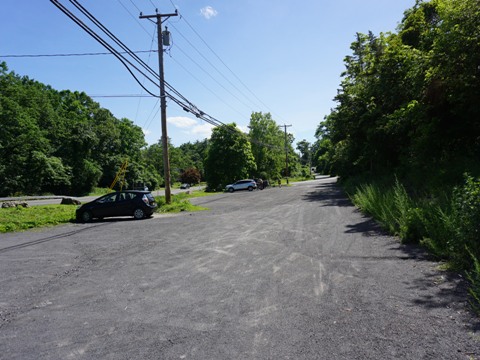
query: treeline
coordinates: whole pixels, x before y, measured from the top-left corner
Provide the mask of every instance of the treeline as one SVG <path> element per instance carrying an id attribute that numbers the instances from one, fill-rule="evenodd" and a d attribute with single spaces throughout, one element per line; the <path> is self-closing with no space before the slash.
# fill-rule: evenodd
<path id="1" fill-rule="evenodd" d="M 141 128 L 126 118 L 118 119 L 108 110 L 101 107 L 83 92 L 59 91 L 32 79 L 9 72 L 6 63 L 0 63 L 0 196 L 44 194 L 44 193 L 81 195 L 89 193 L 95 187 L 109 187 L 124 162 L 128 160 L 124 189 L 142 185 L 154 190 L 164 184 L 163 152 L 161 142 L 148 146 Z M 172 181 L 196 183 L 207 179 L 210 190 L 219 190 L 228 183 L 244 177 L 260 177 L 274 179 L 285 176 L 285 143 L 284 134 L 269 114 L 253 113 L 250 122 L 250 134 L 243 134 L 232 124 L 214 130 L 214 134 L 224 133 L 224 137 L 213 136 L 213 140 L 190 142 L 177 147 L 169 143 L 169 155 Z M 290 134 L 287 139 L 287 150 L 290 161 L 288 175 L 292 176 L 301 173 L 301 164 L 307 166 L 305 153 L 301 159 L 292 148 L 293 138 Z"/>
<path id="2" fill-rule="evenodd" d="M 80 195 L 88 193 L 95 187 L 108 187 L 114 179 L 123 162 L 128 159 L 128 165 L 124 187 L 131 188 L 137 184 L 144 184 L 150 188 L 158 188 L 163 182 L 162 147 L 158 144 L 147 146 L 142 129 L 126 118 L 116 119 L 109 110 L 102 108 L 83 92 L 59 91 L 32 79 L 9 72 L 6 63 L 0 63 L 0 196 L 9 196 L 17 194 L 40 194 L 47 193 Z M 180 172 L 192 168 L 202 171 L 204 153 L 207 145 L 206 141 L 184 144 L 179 149 L 172 146 L 171 155 L 175 178 L 180 177 Z"/>
<path id="3" fill-rule="evenodd" d="M 480 313 L 480 49 L 480 2 L 476 0 L 443 0 L 419 1 L 406 11 L 396 33 L 379 34 L 358 34 L 351 46 L 352 54 L 345 58 L 346 69 L 336 99 L 337 105 L 319 126 L 316 135 L 314 162 L 326 171 L 338 175 L 356 205 L 379 221 L 384 228 L 397 235 L 405 242 L 421 243 L 440 259 L 446 259 L 455 270 L 463 270 L 471 283 L 472 304 Z"/>
<path id="4" fill-rule="evenodd" d="M 369 175 L 396 174 L 414 188 L 421 189 L 458 184 L 465 172 L 480 174 L 480 3 L 476 0 L 435 0 L 424 2 L 419 0 L 414 7 L 406 11 L 397 33 L 375 34 L 358 34 L 351 46 L 352 54 L 345 58 L 346 69 L 336 98 L 337 106 L 318 127 L 315 160 L 318 166 L 345 178 L 364 174 Z"/>

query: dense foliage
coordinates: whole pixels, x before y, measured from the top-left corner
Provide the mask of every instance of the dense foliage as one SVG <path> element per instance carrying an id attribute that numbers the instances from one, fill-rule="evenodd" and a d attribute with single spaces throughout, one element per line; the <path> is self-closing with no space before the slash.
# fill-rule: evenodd
<path id="1" fill-rule="evenodd" d="M 336 100 L 338 105 L 317 129 L 316 165 L 325 168 L 343 177 L 355 176 L 359 174 L 376 174 L 395 173 L 417 187 L 444 185 L 446 180 L 452 185 L 461 181 L 464 171 L 479 173 L 480 139 L 480 108 L 477 103 L 480 98 L 480 5 L 478 0 L 433 0 L 429 2 L 418 1 L 414 7 L 406 11 L 397 33 L 381 34 L 377 36 L 372 33 L 357 35 L 351 47 L 353 53 L 345 58 L 346 69 Z"/>
<path id="2" fill-rule="evenodd" d="M 158 182 L 156 175 L 141 162 L 141 149 L 146 145 L 142 130 L 127 119 L 117 119 L 107 110 L 102 108 L 84 93 L 57 90 L 26 77 L 21 77 L 12 72 L 8 73 L 6 63 L 1 63 L 0 68 L 0 122 L 2 131 L 0 133 L 0 178 L 2 182 L 0 189 L 0 197 L 17 193 L 28 194 L 46 193 L 82 194 L 88 192 L 95 186 L 108 186 L 113 181 L 116 173 L 124 160 L 129 159 L 129 171 L 127 177 L 128 182 L 147 182 L 152 185 Z"/>
<path id="3" fill-rule="evenodd" d="M 206 180 L 210 189 L 220 190 L 231 181 L 245 178 L 256 172 L 256 164 L 252 152 L 251 145 L 246 136 L 237 128 L 235 123 L 215 128 L 213 130 L 205 161 L 205 173 Z"/>
<path id="4" fill-rule="evenodd" d="M 105 188 L 110 186 L 124 163 L 128 162 L 124 181 L 119 181 L 117 187 L 131 188 L 147 186 L 150 190 L 164 185 L 163 147 L 160 141 L 147 147 L 142 129 L 126 118 L 116 119 L 109 110 L 102 108 L 83 92 L 58 91 L 37 81 L 9 72 L 5 63 L 0 63 L 0 196 L 31 195 L 47 193 L 81 195 L 88 193 L 95 187 Z M 278 178 L 285 175 L 285 141 L 283 133 L 269 114 L 252 113 L 249 137 L 231 124 L 215 129 L 211 140 L 206 140 L 186 143 L 176 148 L 169 142 L 169 155 L 172 181 L 198 183 L 206 179 L 210 187 L 215 189 L 235 180 L 246 177 Z M 287 150 L 290 158 L 289 175 L 296 174 L 298 158 L 292 149 L 293 136 L 287 136 Z"/>
<path id="5" fill-rule="evenodd" d="M 249 136 L 253 154 L 257 167 L 255 177 L 266 179 L 277 179 L 285 175 L 285 143 L 284 134 L 275 121 L 274 121 L 269 113 L 264 114 L 260 112 L 256 112 L 251 115 L 249 127 Z M 293 149 L 289 147 L 291 159 L 295 158 L 292 154 Z"/>
<path id="6" fill-rule="evenodd" d="M 0 67 L 0 154 L 0 196 L 9 196 L 17 194 L 35 194 L 50 193 L 80 195 L 90 192 L 93 187 L 109 187 L 123 164 L 128 159 L 128 166 L 123 187 L 130 188 L 141 185 L 154 189 L 163 183 L 163 161 L 161 144 L 154 144 L 147 147 L 142 129 L 129 120 L 115 118 L 109 110 L 103 108 L 84 93 L 67 91 L 58 91 L 41 83 L 8 71 L 6 64 L 1 62 Z M 206 154 L 207 140 L 184 144 L 177 148 L 170 144 L 170 156 L 172 179 L 180 181 L 180 175 L 188 168 L 197 169 L 201 177 L 203 176 L 203 160 Z"/>

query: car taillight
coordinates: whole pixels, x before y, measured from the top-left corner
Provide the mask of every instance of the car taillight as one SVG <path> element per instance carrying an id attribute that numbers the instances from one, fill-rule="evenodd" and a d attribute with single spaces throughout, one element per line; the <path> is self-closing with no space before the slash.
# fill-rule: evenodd
<path id="1" fill-rule="evenodd" d="M 146 195 L 145 194 L 142 198 L 142 199 L 145 203 L 145 204 L 149 205 L 149 201 Z"/>

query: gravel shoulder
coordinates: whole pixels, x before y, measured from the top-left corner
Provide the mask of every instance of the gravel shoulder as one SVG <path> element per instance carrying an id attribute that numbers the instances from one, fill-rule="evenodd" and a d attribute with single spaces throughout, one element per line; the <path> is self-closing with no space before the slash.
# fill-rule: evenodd
<path id="1" fill-rule="evenodd" d="M 369 219 L 355 209 L 329 177 L 286 187 L 192 199 L 193 203 L 209 207 L 209 211 L 156 216 L 139 222 L 128 218 L 81 224 L 70 224 L 48 229 L 0 235 L 0 359 L 370 359 L 480 359 L 480 322 L 468 310 L 465 281 L 459 276 L 439 270 L 439 265 L 416 247 L 400 245 L 397 238 L 386 235 Z"/>

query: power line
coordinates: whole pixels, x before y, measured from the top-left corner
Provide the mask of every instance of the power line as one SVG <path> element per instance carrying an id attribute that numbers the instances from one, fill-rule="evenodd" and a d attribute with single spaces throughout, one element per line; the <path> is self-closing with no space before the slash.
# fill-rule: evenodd
<path id="1" fill-rule="evenodd" d="M 150 35 L 150 33 L 148 31 L 128 9 L 121 1 L 122 0 L 118 0 L 118 1 L 120 4 L 130 15 L 140 26 L 146 33 Z M 138 7 L 130 0 L 131 3 L 138 9 Z M 137 11 L 141 12 L 140 11 L 140 10 Z"/>
<path id="2" fill-rule="evenodd" d="M 112 40 L 125 51 L 142 66 L 145 70 L 149 71 L 152 75 L 157 76 L 157 74 L 139 57 L 135 54 L 122 42 L 99 21 L 85 8 L 76 0 L 68 0 L 79 10 Z"/>
<path id="3" fill-rule="evenodd" d="M 143 89 L 152 96 L 158 98 L 158 96 L 147 90 L 134 74 L 129 65 L 158 87 L 159 85 L 133 63 L 127 59 L 111 45 L 104 40 L 95 32 L 85 24 L 61 3 L 57 0 L 50 0 L 54 5 L 109 51 L 120 61 Z M 229 128 L 226 124 L 204 112 L 192 103 L 165 80 L 164 84 L 168 89 L 180 98 L 180 100 L 169 92 L 165 91 L 165 95 L 179 106 L 185 111 L 191 113 L 200 119 L 214 126 L 225 126 Z M 109 37 L 129 55 L 142 67 L 156 79 L 160 76 L 152 70 L 144 61 L 137 56 L 124 44 L 117 38 L 102 24 L 75 0 L 69 1 L 86 16 Z M 273 146 L 256 142 L 269 147 Z"/>
<path id="4" fill-rule="evenodd" d="M 218 74 L 222 77 L 234 88 L 246 99 L 250 102 L 256 107 L 258 107 L 258 104 L 256 104 L 229 79 L 228 79 L 226 75 L 221 72 L 198 48 L 194 45 L 192 43 L 187 37 L 182 34 L 174 24 L 170 24 L 188 44 L 208 63 Z M 216 80 L 214 80 L 239 101 L 248 107 L 250 107 L 247 105 L 236 96 L 234 95 Z M 181 51 L 185 54 L 185 53 L 178 45 L 174 45 Z M 187 55 L 186 55 L 190 60 L 194 61 Z M 214 79 L 208 72 L 207 74 Z M 199 67 L 198 63 L 195 62 Z"/>
<path id="5" fill-rule="evenodd" d="M 50 57 L 61 57 L 84 56 L 90 56 L 111 55 L 115 55 L 111 52 L 90 52 L 86 53 L 70 53 L 48 54 L 14 54 L 0 55 L 0 58 L 29 58 Z M 159 52 L 156 50 L 146 50 L 142 51 L 133 51 L 133 53 L 146 53 Z M 128 54 L 128 52 L 117 52 L 120 54 Z"/>
<path id="6" fill-rule="evenodd" d="M 247 104 L 229 90 L 218 81 L 207 71 L 191 57 L 183 50 L 177 45 L 176 44 L 176 48 L 177 48 L 191 61 L 196 65 L 207 75 L 221 87 L 236 99 L 242 104 L 246 107 L 251 110 L 251 109 L 248 104 Z"/>
<path id="7" fill-rule="evenodd" d="M 238 114 L 243 117 L 245 117 L 245 114 L 243 114 L 229 103 L 227 102 L 219 96 L 212 90 L 208 87 L 190 71 L 184 66 L 174 58 L 172 57 L 171 59 L 186 72 L 207 90 L 219 100 Z"/>
<path id="8" fill-rule="evenodd" d="M 139 94 L 120 94 L 116 95 L 88 95 L 89 97 L 94 98 L 148 98 L 146 97 L 150 98 L 152 97 L 151 95 Z"/>
<path id="9" fill-rule="evenodd" d="M 248 87 L 233 71 L 220 57 L 208 44 L 201 36 L 193 27 L 183 15 L 179 17 L 185 21 L 185 22 L 190 28 L 198 37 L 205 45 L 215 56 L 225 67 L 243 86 L 247 91 L 251 94 L 264 106 L 271 112 L 273 113 L 267 105 Z"/>
<path id="10" fill-rule="evenodd" d="M 137 82 L 146 92 L 155 97 L 157 97 L 144 86 L 138 79 L 127 64 L 127 63 L 140 73 L 145 76 L 146 76 L 141 70 L 130 61 L 117 51 L 114 47 L 109 44 L 96 33 L 86 25 L 79 19 L 69 10 L 62 4 L 57 1 L 59 0 L 50 0 L 53 4 L 73 21 L 78 25 L 98 42 L 108 50 L 122 63 L 132 76 Z M 132 56 L 128 48 L 123 50 L 127 51 Z M 155 84 L 155 82 L 150 79 L 149 80 Z"/>

